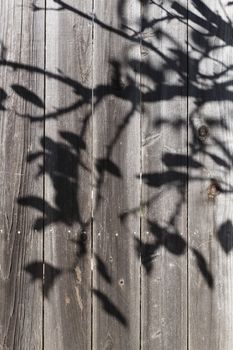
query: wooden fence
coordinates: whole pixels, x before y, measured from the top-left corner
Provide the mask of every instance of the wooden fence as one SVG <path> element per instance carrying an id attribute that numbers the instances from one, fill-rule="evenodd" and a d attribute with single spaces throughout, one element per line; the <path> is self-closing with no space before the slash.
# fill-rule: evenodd
<path id="1" fill-rule="evenodd" d="M 233 2 L 226 0 L 79 0 L 0 0 L 0 161 L 0 350 L 7 350 L 140 350 L 233 350 L 233 226 L 232 222 L 233 158 Z"/>

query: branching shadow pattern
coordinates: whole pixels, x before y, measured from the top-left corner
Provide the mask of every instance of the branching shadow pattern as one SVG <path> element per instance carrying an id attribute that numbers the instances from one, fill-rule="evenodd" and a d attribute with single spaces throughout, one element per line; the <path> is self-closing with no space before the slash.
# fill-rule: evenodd
<path id="1" fill-rule="evenodd" d="M 21 118 L 27 118 L 33 123 L 51 119 L 69 118 L 69 114 L 93 103 L 94 110 L 109 96 L 129 101 L 131 109 L 118 126 L 113 138 L 106 147 L 104 157 L 94 161 L 96 197 L 94 201 L 94 215 L 101 201 L 105 200 L 102 193 L 106 173 L 123 181 L 125 175 L 119 165 L 112 160 L 112 153 L 122 134 L 131 122 L 136 112 L 141 112 L 141 101 L 147 104 L 181 98 L 188 98 L 193 101 L 189 116 L 190 135 L 188 149 L 188 155 L 169 152 L 163 153 L 161 160 L 165 171 L 135 174 L 135 178 L 142 179 L 142 185 L 154 189 L 175 189 L 180 197 L 166 225 L 159 223 L 156 218 L 146 220 L 153 238 L 152 242 L 148 243 L 139 238 L 135 238 L 135 247 L 147 274 L 150 274 L 154 266 L 154 257 L 160 249 L 165 249 L 168 253 L 179 257 L 189 251 L 195 258 L 197 268 L 210 289 L 214 288 L 214 277 L 202 252 L 188 244 L 177 228 L 177 219 L 181 213 L 181 209 L 187 199 L 187 189 L 188 183 L 207 180 L 202 171 L 205 166 L 196 156 L 201 155 L 207 157 L 226 174 L 232 169 L 232 152 L 220 137 L 209 135 L 209 129 L 228 130 L 229 126 L 224 118 L 220 119 L 211 115 L 205 115 L 198 125 L 196 115 L 203 115 L 204 107 L 211 103 L 223 103 L 233 100 L 232 77 L 233 65 L 215 58 L 215 51 L 233 47 L 233 25 L 225 12 L 221 15 L 214 12 L 201 0 L 191 0 L 195 12 L 186 9 L 179 1 L 170 1 L 170 10 L 159 2 L 141 0 L 143 6 L 154 6 L 159 7 L 163 16 L 150 21 L 142 15 L 140 32 L 135 32 L 128 27 L 124 14 L 125 1 L 118 0 L 118 14 L 121 25 L 118 29 L 94 17 L 94 24 L 128 41 L 156 54 L 162 63 L 159 68 L 149 63 L 129 58 L 124 63 L 113 60 L 109 61 L 112 71 L 112 83 L 98 85 L 92 90 L 59 70 L 57 74 L 41 68 L 9 60 L 7 56 L 7 48 L 1 43 L 0 67 L 10 67 L 14 71 L 26 71 L 41 75 L 69 88 L 75 99 L 72 104 L 44 113 L 45 107 L 42 97 L 24 87 L 23 82 L 11 85 L 12 91 L 27 103 L 34 105 L 42 113 L 22 115 L 17 110 L 13 111 Z M 79 199 L 79 189 L 81 185 L 79 179 L 80 170 L 88 174 L 93 171 L 85 163 L 89 145 L 85 142 L 87 126 L 92 116 L 91 112 L 84 115 L 79 134 L 60 130 L 60 142 L 48 137 L 42 137 L 38 142 L 40 146 L 37 152 L 29 154 L 27 160 L 29 164 L 38 162 L 38 177 L 48 175 L 55 192 L 54 206 L 40 197 L 30 196 L 16 199 L 19 205 L 36 209 L 39 213 L 34 225 L 35 230 L 41 231 L 48 225 L 60 222 L 70 227 L 74 224 L 78 224 L 81 232 L 85 232 L 92 222 L 91 215 L 87 220 L 82 217 L 80 207 L 83 203 Z M 169 24 L 174 20 L 182 23 L 185 30 L 189 30 L 191 54 L 181 47 L 178 40 L 167 33 L 161 23 Z M 227 220 L 220 226 L 216 237 L 220 247 L 227 255 L 233 248 L 233 228 L 231 220 Z M 127 318 L 102 291 L 94 289 L 93 292 L 109 315 L 116 318 L 124 327 L 128 326 Z M 155 131 L 166 124 L 174 131 L 187 128 L 187 120 L 176 115 L 171 118 L 157 117 L 151 122 Z M 232 194 L 232 186 L 226 180 L 212 179 L 208 194 L 211 201 L 218 194 Z M 59 276 L 68 271 L 46 264 L 47 278 L 44 290 L 45 297 L 49 297 L 49 292 Z M 70 11 L 88 21 L 93 21 L 92 15 L 84 13 L 77 7 L 73 7 L 62 0 L 53 0 L 59 7 L 46 9 L 49 11 Z M 158 199 L 158 193 L 138 206 L 117 214 L 121 221 L 145 208 L 150 208 Z M 43 278 L 42 261 L 33 261 L 24 268 L 30 275 L 32 281 Z M 148 40 L 145 34 L 148 29 L 159 41 L 165 38 L 171 45 L 168 55 Z M 98 271 L 105 281 L 110 284 L 114 281 L 103 261 L 97 254 L 95 258 Z M 81 259 L 87 252 L 84 236 L 72 242 L 77 246 L 77 259 Z M 0 87 L 0 113 L 8 113 L 8 93 Z M 138 86 L 131 73 L 136 71 L 143 77 L 150 79 L 152 86 Z M 202 71 L 202 66 L 207 59 L 221 69 L 209 75 Z M 176 81 L 167 82 L 166 73 L 173 71 L 176 75 Z M 32 11 L 45 11 L 34 2 L 31 6 Z M 219 150 L 217 155 L 206 142 L 207 136 L 211 141 L 213 148 Z M 233 6 L 230 1 L 227 6 Z"/>

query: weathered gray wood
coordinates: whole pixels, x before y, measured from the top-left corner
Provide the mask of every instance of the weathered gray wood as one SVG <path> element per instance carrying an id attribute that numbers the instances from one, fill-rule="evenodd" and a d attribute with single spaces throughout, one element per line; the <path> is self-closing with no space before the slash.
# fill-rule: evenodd
<path id="1" fill-rule="evenodd" d="M 45 259 L 47 270 L 45 265 L 45 293 L 49 292 L 45 299 L 45 329 L 44 333 L 45 349 L 83 349 L 90 349 L 91 343 L 91 264 L 90 254 L 91 240 L 91 157 L 92 153 L 91 134 L 91 95 L 92 72 L 92 23 L 78 14 L 78 10 L 90 15 L 92 8 L 92 0 L 79 2 L 74 1 L 47 1 L 46 32 L 46 67 L 47 71 L 46 82 L 45 161 Z"/>
<path id="2" fill-rule="evenodd" d="M 155 2 L 145 1 L 142 7 L 142 42 L 141 89 L 142 111 L 142 222 L 141 243 L 138 241 L 138 249 L 141 249 L 142 258 L 141 297 L 142 319 L 141 343 L 142 349 L 187 349 L 187 226 L 186 196 L 187 178 L 187 133 L 186 129 L 187 115 L 186 85 L 187 81 L 187 55 L 186 50 L 187 20 L 177 19 L 174 2 Z M 186 1 L 178 1 L 185 9 Z"/>
<path id="3" fill-rule="evenodd" d="M 41 121 L 36 124 L 31 122 L 29 115 L 43 114 L 43 95 L 44 79 L 43 75 L 44 55 L 44 14 L 33 12 L 30 6 L 32 1 L 27 0 L 23 1 L 1 0 L 0 5 L 0 126 L 1 141 L 0 152 L 0 192 L 1 196 L 0 205 L 0 349 L 6 350 L 13 349 L 37 350 L 42 348 L 42 275 L 42 265 L 33 264 L 42 259 L 42 249 L 43 235 L 36 230 L 34 226 L 38 213 L 28 199 L 29 196 L 43 196 L 43 177 L 37 177 L 37 168 L 35 164 L 28 162 L 27 155 L 36 151 L 38 146 L 38 141 L 43 133 L 43 125 Z"/>
<path id="4" fill-rule="evenodd" d="M 232 251 L 233 244 L 232 189 L 232 124 L 233 98 L 232 89 L 233 5 L 228 1 L 193 0 L 187 5 L 186 0 L 161 2 L 132 0 L 103 1 L 47 0 L 46 20 L 43 2 L 0 0 L 0 131 L 1 135 L 0 160 L 0 350 L 126 349 L 231 350 L 233 346 Z"/>
<path id="5" fill-rule="evenodd" d="M 140 26 L 140 6 L 139 1 L 129 0 L 122 2 L 123 9 L 119 14 L 117 1 L 95 1 L 94 48 L 94 111 L 93 126 L 94 178 L 95 182 L 94 201 L 93 236 L 94 263 L 93 272 L 93 349 L 139 349 L 140 323 L 140 280 L 139 257 L 135 248 L 135 240 L 139 235 L 140 227 L 139 212 L 129 216 L 130 209 L 140 206 L 140 183 L 137 177 L 140 172 L 140 104 L 139 82 L 140 50 L 138 33 Z"/>
<path id="6" fill-rule="evenodd" d="M 232 221 L 232 142 L 232 122 L 233 98 L 231 86 L 232 82 L 232 39 L 233 29 L 231 21 L 233 17 L 233 8 L 224 1 L 202 1 L 194 0 L 189 6 L 189 146 L 189 158 L 199 162 L 200 166 L 196 168 L 189 167 L 189 199 L 188 203 L 189 215 L 189 349 L 233 349 L 233 305 L 232 292 L 233 288 L 232 271 L 232 236 L 233 232 Z"/>

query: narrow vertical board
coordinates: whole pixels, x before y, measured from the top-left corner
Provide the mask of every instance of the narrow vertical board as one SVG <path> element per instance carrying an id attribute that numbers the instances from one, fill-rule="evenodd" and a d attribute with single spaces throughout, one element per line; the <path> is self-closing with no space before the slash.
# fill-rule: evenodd
<path id="1" fill-rule="evenodd" d="M 159 2 L 144 1 L 142 8 L 142 34 L 141 53 L 142 57 L 141 72 L 142 130 L 142 221 L 141 242 L 138 242 L 138 247 L 141 251 L 142 269 L 141 288 L 141 306 L 142 310 L 141 341 L 142 349 L 178 349 L 187 349 L 187 203 L 186 197 L 187 179 L 187 56 L 187 47 L 186 43 L 187 29 L 187 20 L 181 16 L 177 17 L 177 6 L 182 8 L 186 13 L 186 2 L 182 0 L 178 3 L 173 1 Z"/>
<path id="2" fill-rule="evenodd" d="M 139 84 L 140 50 L 138 33 L 140 26 L 140 1 L 131 0 L 115 2 L 104 0 L 95 2 L 94 43 L 94 110 L 93 125 L 94 181 L 93 243 L 94 258 L 93 271 L 93 349 L 139 349 L 140 323 L 140 263 L 138 254 L 135 248 L 135 239 L 139 236 L 140 226 L 139 216 L 140 194 L 140 182 L 137 177 L 140 173 L 140 97 Z M 133 215 L 131 210 L 137 208 Z"/>
<path id="3" fill-rule="evenodd" d="M 232 141 L 233 131 L 232 116 L 233 108 L 232 79 L 233 28 L 232 24 L 233 14 L 233 7 L 229 1 L 207 1 L 193 0 L 189 5 L 189 14 L 188 18 L 189 28 L 189 157 L 189 199 L 188 203 L 189 213 L 189 346 L 190 350 L 198 349 L 229 350 L 233 347 L 233 285 L 232 273 L 233 269 L 232 250 L 233 235 L 232 194 L 232 182 L 233 178 L 232 167 L 232 158 L 233 150 Z"/>
<path id="4" fill-rule="evenodd" d="M 0 156 L 1 161 L 0 168 L 0 305 L 0 349 L 14 349 L 37 350 L 42 348 L 42 263 L 41 265 L 43 235 L 36 230 L 35 224 L 38 214 L 32 198 L 43 197 L 43 176 L 37 177 L 37 168 L 34 163 L 30 161 L 30 154 L 36 153 L 39 140 L 43 133 L 43 118 L 35 124 L 33 117 L 43 112 L 44 101 L 44 12 L 32 12 L 31 1 L 11 0 L 6 1 L 2 0 L 0 4 L 0 130 L 1 139 Z"/>
<path id="5" fill-rule="evenodd" d="M 91 140 L 92 56 L 92 23 L 91 18 L 92 4 L 91 0 L 79 2 L 73 1 L 47 1 L 46 22 L 46 92 L 45 137 L 41 142 L 45 149 L 45 215 L 44 219 L 45 231 L 45 286 L 44 291 L 45 303 L 44 316 L 45 314 L 44 333 L 45 349 L 50 350 L 54 349 L 59 350 L 90 349 L 91 343 L 91 262 L 90 256 L 91 236 L 91 168 L 92 146 Z"/>

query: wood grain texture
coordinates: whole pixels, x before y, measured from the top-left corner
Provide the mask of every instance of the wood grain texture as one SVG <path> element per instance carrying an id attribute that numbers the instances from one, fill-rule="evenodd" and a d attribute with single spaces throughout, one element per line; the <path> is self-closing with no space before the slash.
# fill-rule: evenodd
<path id="1" fill-rule="evenodd" d="M 140 182 L 137 177 L 140 173 L 140 99 L 139 84 L 140 50 L 138 33 L 140 26 L 140 6 L 139 1 L 132 0 L 113 2 L 103 0 L 95 3 L 94 44 L 94 114 L 93 123 L 94 181 L 94 203 L 93 236 L 94 263 L 93 272 L 93 349 L 139 349 L 140 323 L 140 280 L 139 257 L 135 247 L 135 238 L 139 237 L 140 225 L 139 215 L 140 195 Z M 135 214 L 131 215 L 132 208 L 137 208 Z"/>
<path id="2" fill-rule="evenodd" d="M 43 95 L 44 79 L 43 74 L 44 54 L 44 13 L 34 13 L 30 6 L 30 1 L 0 1 L 0 130 L 1 138 L 0 157 L 1 161 L 0 170 L 0 192 L 1 196 L 0 205 L 0 349 L 5 350 L 14 349 L 37 350 L 42 348 L 42 278 L 33 280 L 32 272 L 40 276 L 40 266 L 31 270 L 30 265 L 42 258 L 42 244 L 43 236 L 37 232 L 34 226 L 38 213 L 28 202 L 28 196 L 43 196 L 43 178 L 37 178 L 37 166 L 29 163 L 27 157 L 37 149 L 38 140 L 43 133 L 43 126 L 41 122 L 36 124 L 32 123 L 29 116 L 43 112 Z M 41 69 L 40 73 L 36 72 L 37 68 Z"/>
<path id="3" fill-rule="evenodd" d="M 92 0 L 79 2 L 74 1 L 47 1 L 46 32 L 46 104 L 45 139 L 41 141 L 45 146 L 45 247 L 45 307 L 44 311 L 45 317 L 45 349 L 91 349 L 91 257 L 90 253 L 91 241 L 91 162 L 92 152 L 91 129 L 92 44 L 92 23 L 80 15 L 79 11 L 89 15 L 92 10 Z"/>
<path id="4" fill-rule="evenodd" d="M 187 224 L 187 203 L 186 198 L 187 176 L 187 60 L 186 42 L 187 30 L 187 20 L 177 18 L 176 3 L 168 1 L 161 3 L 145 1 L 142 7 L 142 39 L 141 52 L 142 56 L 141 73 L 142 129 L 142 224 L 141 241 L 139 245 L 142 263 L 141 292 L 142 322 L 141 345 L 142 349 L 187 349 Z M 186 12 L 186 3 L 178 1 L 182 5 Z"/>
<path id="5" fill-rule="evenodd" d="M 0 350 L 111 350 L 158 350 L 210 349 L 233 350 L 233 268 L 232 161 L 233 63 L 233 3 L 227 0 L 160 1 L 140 0 L 97 1 L 53 0 L 0 0 L 0 246 Z"/>
<path id="6" fill-rule="evenodd" d="M 233 290 L 232 271 L 233 267 L 232 254 L 232 165 L 232 112 L 233 108 L 232 97 L 232 37 L 233 29 L 232 25 L 233 9 L 227 1 L 200 1 L 194 0 L 189 6 L 189 146 L 189 158 L 200 164 L 198 168 L 189 168 L 189 256 L 189 349 L 232 349 L 233 343 L 233 309 L 232 294 Z"/>

